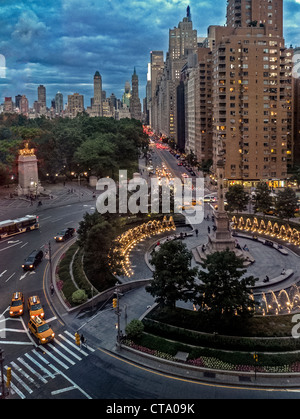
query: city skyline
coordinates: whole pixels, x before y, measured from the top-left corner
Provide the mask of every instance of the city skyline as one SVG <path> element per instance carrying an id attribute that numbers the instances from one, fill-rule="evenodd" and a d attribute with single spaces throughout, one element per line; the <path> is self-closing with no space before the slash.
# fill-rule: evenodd
<path id="1" fill-rule="evenodd" d="M 148 2 L 134 1 L 125 4 L 119 0 L 112 0 L 108 2 L 88 0 L 83 4 L 77 0 L 49 0 L 46 6 L 35 0 L 12 1 L 2 0 L 0 11 L 1 26 L 0 31 L 0 53 L 6 57 L 6 78 L 0 78 L 1 103 L 6 95 L 14 98 L 18 94 L 27 96 L 31 106 L 37 98 L 38 85 L 44 85 L 47 90 L 47 107 L 58 91 L 63 93 L 65 102 L 69 94 L 78 93 L 84 95 L 86 105 L 93 96 L 93 76 L 97 70 L 101 73 L 104 89 L 108 96 L 112 93 L 121 98 L 127 81 L 130 81 L 135 67 L 139 80 L 139 92 L 141 100 L 146 94 L 147 70 L 151 50 L 162 50 L 165 56 L 168 49 L 168 41 L 169 31 L 185 16 L 187 5 L 191 7 L 193 25 L 199 37 L 206 37 L 208 25 L 225 25 L 226 0 L 217 0 L 211 8 L 211 2 L 190 0 L 152 0 Z M 284 0 L 284 34 L 286 45 L 300 46 L 300 4 L 300 0 Z"/>

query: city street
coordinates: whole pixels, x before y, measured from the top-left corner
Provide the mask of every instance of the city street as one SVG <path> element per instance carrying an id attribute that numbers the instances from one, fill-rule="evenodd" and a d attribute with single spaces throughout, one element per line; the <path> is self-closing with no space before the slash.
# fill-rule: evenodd
<path id="1" fill-rule="evenodd" d="M 56 243 L 52 237 L 61 229 L 67 227 L 77 227 L 85 212 L 92 213 L 95 209 L 95 203 L 91 198 L 91 191 L 83 191 L 86 201 L 78 194 L 76 202 L 70 203 L 70 195 L 63 189 L 56 196 L 64 195 L 65 201 L 53 200 L 52 206 L 39 208 L 40 229 L 3 240 L 0 244 L 0 290 L 1 294 L 0 307 L 0 345 L 4 352 L 4 375 L 8 366 L 12 368 L 12 382 L 9 399 L 36 399 L 40 398 L 55 399 L 175 399 L 187 399 L 284 398 L 298 398 L 298 392 L 278 389 L 228 385 L 224 383 L 212 383 L 184 378 L 157 370 L 157 364 L 145 367 L 138 362 L 124 358 L 116 346 L 116 315 L 110 304 L 92 306 L 69 315 L 49 292 L 49 261 L 44 259 L 34 272 L 23 272 L 21 265 L 23 260 L 34 249 L 47 247 L 50 241 L 53 258 L 62 253 L 69 243 Z M 28 331 L 27 325 L 29 317 L 26 309 L 23 317 L 11 319 L 8 310 L 12 294 L 16 291 L 24 292 L 25 299 L 32 295 L 38 295 L 44 308 L 46 321 L 50 323 L 55 333 L 54 341 L 43 346 L 38 344 L 34 337 Z M 120 326 L 123 331 L 128 322 L 135 318 L 139 318 L 155 301 L 142 287 L 122 295 L 120 300 L 121 316 Z M 132 279 L 151 278 L 151 271 L 145 261 L 145 254 L 151 244 L 150 240 L 140 243 L 131 255 L 135 275 Z M 157 167 L 165 163 L 174 176 L 180 176 L 184 168 L 177 165 L 177 160 L 166 150 L 154 150 L 153 163 Z M 74 334 L 77 330 L 87 338 L 87 345 L 79 347 L 75 344 Z M 28 207 L 15 209 L 15 213 L 25 215 L 28 211 Z M 199 241 L 206 239 L 204 235 L 199 237 Z M 197 245 L 195 236 L 191 242 Z"/>

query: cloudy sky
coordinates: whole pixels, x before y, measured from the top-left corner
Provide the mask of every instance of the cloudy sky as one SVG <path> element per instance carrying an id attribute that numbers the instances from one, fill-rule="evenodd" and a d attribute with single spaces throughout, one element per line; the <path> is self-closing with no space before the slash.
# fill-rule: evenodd
<path id="1" fill-rule="evenodd" d="M 0 0 L 0 104 L 6 95 L 14 97 L 18 94 L 26 94 L 32 107 L 33 101 L 37 99 L 37 88 L 41 83 L 47 87 L 47 106 L 58 90 L 64 94 L 64 102 L 67 102 L 67 95 L 77 92 L 85 95 L 85 106 L 90 105 L 90 99 L 93 95 L 93 76 L 97 70 L 102 74 L 103 89 L 107 91 L 107 95 L 114 94 L 121 99 L 126 80 L 130 81 L 135 66 L 140 82 L 140 95 L 141 99 L 145 96 L 146 74 L 151 50 L 160 50 L 167 51 L 169 29 L 177 25 L 186 15 L 186 8 L 190 4 L 194 28 L 198 30 L 198 36 L 205 36 L 209 25 L 215 24 L 224 25 L 226 17 L 226 0 L 5 0 Z M 287 45 L 300 46 L 300 0 L 284 0 L 284 34 Z M 1 55 L 6 58 L 6 71 L 1 70 Z"/>

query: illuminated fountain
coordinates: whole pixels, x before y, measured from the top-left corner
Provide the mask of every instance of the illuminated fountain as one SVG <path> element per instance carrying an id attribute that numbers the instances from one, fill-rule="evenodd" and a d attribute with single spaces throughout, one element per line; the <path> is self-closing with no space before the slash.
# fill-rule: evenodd
<path id="1" fill-rule="evenodd" d="M 120 248 L 121 254 L 123 257 L 122 266 L 125 276 L 131 277 L 134 273 L 131 267 L 130 258 L 130 254 L 136 245 L 147 238 L 169 231 L 176 230 L 175 224 L 172 215 L 168 220 L 165 215 L 162 221 L 158 220 L 153 220 L 138 226 L 125 232 L 116 239 L 117 243 Z"/>
<path id="2" fill-rule="evenodd" d="M 288 288 L 275 292 L 271 290 L 267 292 L 263 292 L 258 294 L 254 294 L 254 299 L 258 304 L 256 310 L 256 314 L 271 315 L 288 314 L 292 312 L 298 312 L 300 309 L 300 285 L 294 284 Z"/>
<path id="3" fill-rule="evenodd" d="M 249 218 L 245 218 L 242 216 L 237 219 L 237 217 L 233 215 L 232 220 L 232 230 L 239 230 L 247 232 L 262 234 L 276 239 L 276 238 L 290 243 L 300 247 L 300 231 L 295 228 L 296 227 L 292 228 L 289 224 L 282 225 L 279 228 L 278 222 L 269 220 L 266 225 L 265 220 L 260 220 L 260 223 L 256 217 L 253 220 Z"/>

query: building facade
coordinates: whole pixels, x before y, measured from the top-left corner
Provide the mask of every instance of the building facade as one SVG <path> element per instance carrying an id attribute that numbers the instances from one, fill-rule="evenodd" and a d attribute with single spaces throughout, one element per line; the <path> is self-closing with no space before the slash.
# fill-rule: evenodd
<path id="1" fill-rule="evenodd" d="M 132 76 L 132 91 L 130 99 L 130 110 L 131 118 L 136 119 L 140 121 L 142 120 L 141 103 L 139 96 L 139 81 L 138 76 L 136 73 L 136 69 L 134 69 L 134 72 Z"/>
<path id="2" fill-rule="evenodd" d="M 84 97 L 78 93 L 74 93 L 73 95 L 68 95 L 68 114 L 72 117 L 76 117 L 78 113 L 84 112 Z"/>

